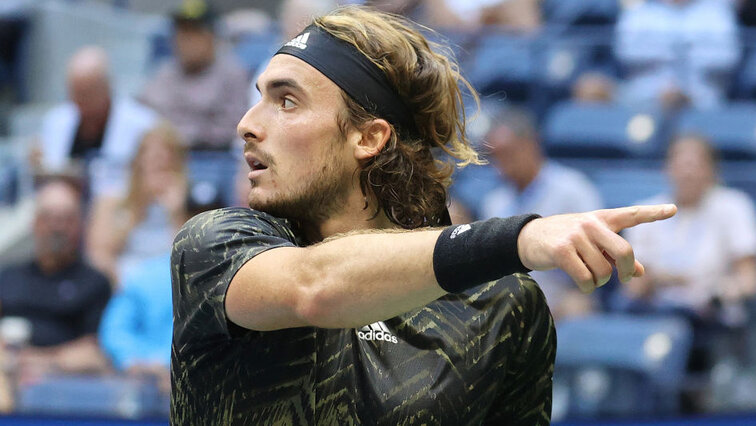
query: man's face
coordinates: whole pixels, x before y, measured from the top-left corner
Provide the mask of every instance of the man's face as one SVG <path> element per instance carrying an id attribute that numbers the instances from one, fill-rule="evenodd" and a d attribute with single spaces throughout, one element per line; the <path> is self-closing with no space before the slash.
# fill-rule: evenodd
<path id="1" fill-rule="evenodd" d="M 198 25 L 188 24 L 178 24 L 175 29 L 174 40 L 178 61 L 186 72 L 191 73 L 201 71 L 213 62 L 215 49 L 214 45 L 215 41 L 213 33 L 207 29 Z"/>
<path id="2" fill-rule="evenodd" d="M 76 194 L 66 187 L 57 185 L 46 189 L 40 193 L 33 228 L 36 251 L 39 256 L 60 257 L 69 257 L 78 250 L 79 246 L 82 223 L 81 218 L 81 211 Z"/>
<path id="3" fill-rule="evenodd" d="M 667 162 L 667 171 L 675 188 L 679 202 L 689 203 L 698 201 L 715 180 L 715 170 L 706 148 L 698 141 L 694 139 L 683 139 L 676 142 L 671 149 Z"/>
<path id="4" fill-rule="evenodd" d="M 69 76 L 69 97 L 76 106 L 83 121 L 100 118 L 106 114 L 108 110 L 110 102 L 110 96 L 108 84 L 104 77 L 93 75 Z"/>
<path id="5" fill-rule="evenodd" d="M 506 125 L 499 125 L 492 130 L 488 136 L 488 143 L 493 161 L 500 174 L 507 179 L 518 183 L 527 172 L 527 168 L 532 161 L 529 157 L 530 153 L 519 139 L 517 135 Z"/>
<path id="6" fill-rule="evenodd" d="M 261 93 L 261 100 L 248 111 L 239 123 L 238 132 L 245 141 L 245 158 L 251 170 L 248 175 L 251 185 L 248 199 L 250 207 L 281 217 L 309 221 L 317 221 L 327 218 L 343 206 L 351 189 L 358 164 L 352 148 L 340 131 L 337 118 L 346 111 L 339 87 L 310 65 L 290 55 L 281 54 L 273 57 L 265 71 L 259 77 L 257 85 Z"/>

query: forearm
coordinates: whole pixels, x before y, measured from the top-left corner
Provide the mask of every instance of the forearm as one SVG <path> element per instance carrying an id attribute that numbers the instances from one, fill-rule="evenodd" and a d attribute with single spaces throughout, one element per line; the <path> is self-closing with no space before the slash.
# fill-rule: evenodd
<path id="1" fill-rule="evenodd" d="M 429 303 L 446 293 L 437 283 L 433 271 L 433 249 L 441 230 L 415 232 L 349 235 L 306 248 L 281 248 L 262 253 L 242 268 L 233 280 L 226 297 L 227 314 L 232 321 L 245 327 L 258 330 L 269 330 L 302 326 L 314 326 L 328 328 L 347 328 L 360 326 L 391 317 Z M 269 274 L 259 268 L 276 272 Z"/>
<path id="2" fill-rule="evenodd" d="M 505 219 L 497 219 L 438 230 L 369 233 L 341 236 L 307 248 L 288 247 L 271 250 L 258 255 L 242 267 L 233 279 L 228 289 L 225 304 L 229 319 L 236 324 L 256 330 L 267 330 L 305 326 L 332 328 L 356 327 L 392 317 L 423 306 L 448 292 L 457 292 L 525 269 L 520 261 L 517 250 L 517 238 L 521 228 L 535 216 L 524 215 Z"/>
<path id="3" fill-rule="evenodd" d="M 97 343 L 96 337 L 89 335 L 58 346 L 53 349 L 53 354 L 54 361 L 57 367 L 64 372 L 73 373 L 79 373 L 104 372 L 108 370 L 109 366 Z"/>

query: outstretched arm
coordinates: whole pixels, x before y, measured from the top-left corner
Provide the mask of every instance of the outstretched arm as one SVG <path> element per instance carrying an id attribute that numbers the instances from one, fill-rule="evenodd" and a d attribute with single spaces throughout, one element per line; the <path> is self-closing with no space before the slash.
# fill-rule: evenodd
<path id="1" fill-rule="evenodd" d="M 434 253 L 441 230 L 423 230 L 410 232 L 348 235 L 306 248 L 286 247 L 271 249 L 254 257 L 240 268 L 232 280 L 226 295 L 225 306 L 228 319 L 245 328 L 263 331 L 304 326 L 332 328 L 350 328 L 392 317 L 422 306 L 445 294 L 434 271 Z M 607 281 L 615 264 L 623 281 L 643 273 L 643 266 L 635 260 L 631 246 L 615 233 L 625 228 L 670 217 L 677 211 L 673 205 L 662 205 L 606 210 L 536 219 L 528 223 L 514 239 L 501 244 L 516 244 L 520 262 L 527 268 L 541 270 L 560 268 L 566 271 L 584 291 L 590 291 Z M 462 261 L 476 266 L 480 259 L 469 258 Z M 513 264 L 512 259 L 500 259 L 504 263 Z M 460 248 L 460 253 L 470 252 Z"/>

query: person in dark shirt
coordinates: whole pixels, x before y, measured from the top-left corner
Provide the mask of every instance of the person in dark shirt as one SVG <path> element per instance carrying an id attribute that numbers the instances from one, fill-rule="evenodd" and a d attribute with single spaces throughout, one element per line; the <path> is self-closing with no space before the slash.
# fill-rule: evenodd
<path id="1" fill-rule="evenodd" d="M 53 180 L 44 184 L 38 191 L 33 229 L 35 247 L 34 258 L 27 263 L 11 266 L 0 272 L 0 312 L 3 317 L 18 317 L 26 319 L 31 326 L 28 347 L 20 355 L 21 367 L 18 376 L 27 381 L 39 375 L 56 372 L 102 372 L 108 370 L 108 364 L 99 349 L 96 336 L 102 313 L 110 297 L 111 287 L 105 276 L 88 265 L 81 257 L 80 245 L 82 226 L 82 211 L 81 194 L 73 185 L 64 180 Z"/>
<path id="2" fill-rule="evenodd" d="M 556 338 L 550 313 L 540 289 L 525 271 L 562 267 L 585 292 L 608 282 L 615 264 L 622 281 L 644 273 L 627 242 L 616 234 L 622 228 L 671 216 L 676 210 L 672 205 L 638 207 L 541 218 L 530 215 L 450 226 L 445 197 L 452 168 L 436 161 L 432 151 L 442 149 L 464 164 L 479 162 L 465 135 L 461 89 L 465 84 L 454 63 L 433 48 L 404 18 L 351 6 L 318 18 L 276 53 L 256 83 L 262 97 L 239 122 L 238 133 L 245 139 L 245 158 L 250 168 L 249 209 L 236 207 L 202 213 L 186 223 L 175 239 L 171 262 L 174 307 L 171 419 L 173 425 L 332 424 L 479 424 L 542 425 L 550 422 L 552 375 Z"/>

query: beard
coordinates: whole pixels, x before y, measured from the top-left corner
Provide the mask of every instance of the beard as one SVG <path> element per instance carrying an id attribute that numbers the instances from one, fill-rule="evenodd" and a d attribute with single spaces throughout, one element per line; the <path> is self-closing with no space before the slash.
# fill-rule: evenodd
<path id="1" fill-rule="evenodd" d="M 327 162 L 313 179 L 302 184 L 297 188 L 268 200 L 255 199 L 251 194 L 248 201 L 250 208 L 270 214 L 276 217 L 283 218 L 302 224 L 316 224 L 322 222 L 341 210 L 346 204 L 351 182 L 349 174 L 344 172 L 345 168 L 337 155 L 327 155 L 334 160 Z"/>

